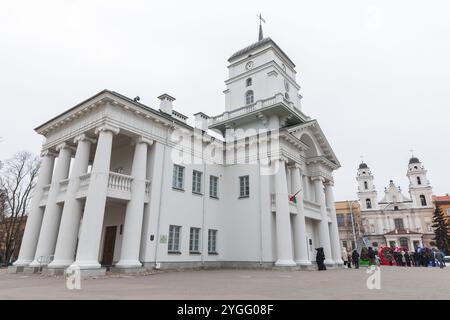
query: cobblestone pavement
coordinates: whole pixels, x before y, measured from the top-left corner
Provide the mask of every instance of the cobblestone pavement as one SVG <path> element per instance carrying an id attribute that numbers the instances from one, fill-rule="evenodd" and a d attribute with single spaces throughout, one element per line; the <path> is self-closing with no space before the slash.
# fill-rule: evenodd
<path id="1" fill-rule="evenodd" d="M 82 279 L 80 290 L 67 290 L 65 277 L 55 277 L 39 275 L 8 274 L 5 269 L 0 269 L 0 299 L 450 299 L 450 266 L 444 269 L 434 268 L 417 268 L 381 267 L 381 289 L 368 290 L 366 283 L 369 276 L 365 268 L 328 270 L 323 272 L 313 271 L 236 270 L 163 271 L 143 276 L 117 275 L 94 279 Z"/>

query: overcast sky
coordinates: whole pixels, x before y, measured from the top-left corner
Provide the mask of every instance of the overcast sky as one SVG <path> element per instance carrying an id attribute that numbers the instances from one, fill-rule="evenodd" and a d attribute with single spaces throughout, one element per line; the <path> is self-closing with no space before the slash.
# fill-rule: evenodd
<path id="1" fill-rule="evenodd" d="M 272 37 L 296 64 L 305 113 L 318 120 L 342 165 L 335 175 L 335 199 L 339 200 L 356 199 L 356 170 L 362 155 L 374 174 L 380 199 L 384 188 L 392 178 L 407 193 L 406 171 L 411 148 L 426 167 L 436 195 L 449 192 L 450 138 L 450 6 L 448 1 L 366 1 L 362 0 L 342 1 L 178 1 L 74 1 L 41 1 L 0 0 L 0 159 L 10 158 L 18 149 L 39 153 L 42 141 L 33 128 L 105 88 L 133 97 L 139 94 L 142 103 L 158 108 L 157 96 L 166 92 L 176 97 L 175 108 L 188 116 L 200 110 L 212 116 L 224 111 L 224 81 L 227 77 L 227 60 L 231 54 L 257 40 L 258 22 L 256 15 L 260 11 L 267 22 L 264 26 L 264 35 Z"/>

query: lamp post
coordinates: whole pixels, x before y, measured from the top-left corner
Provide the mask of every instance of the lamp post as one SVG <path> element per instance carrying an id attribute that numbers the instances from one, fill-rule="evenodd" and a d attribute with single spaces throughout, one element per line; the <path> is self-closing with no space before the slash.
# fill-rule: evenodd
<path id="1" fill-rule="evenodd" d="M 354 203 L 357 202 L 358 202 L 358 200 L 354 200 L 350 202 L 349 200 L 347 201 L 349 206 L 350 212 L 351 221 L 352 225 L 352 230 L 354 239 L 355 247 L 356 251 L 358 248 L 357 239 L 355 230 L 355 226 L 354 221 L 353 212 L 352 208 Z M 359 226 L 358 224 L 358 228 L 359 230 Z"/>

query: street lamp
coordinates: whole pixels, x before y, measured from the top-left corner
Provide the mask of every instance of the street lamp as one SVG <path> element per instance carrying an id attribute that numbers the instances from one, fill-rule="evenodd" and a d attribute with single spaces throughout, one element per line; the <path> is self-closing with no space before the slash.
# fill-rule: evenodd
<path id="1" fill-rule="evenodd" d="M 357 238 L 356 239 L 355 225 L 354 221 L 353 212 L 352 208 L 354 203 L 357 202 L 358 202 L 358 200 L 354 200 L 350 202 L 351 201 L 347 200 L 348 205 L 349 205 L 351 221 L 352 225 L 352 230 L 354 239 L 355 247 L 356 251 L 358 249 Z M 359 226 L 358 224 L 358 228 L 359 230 Z"/>

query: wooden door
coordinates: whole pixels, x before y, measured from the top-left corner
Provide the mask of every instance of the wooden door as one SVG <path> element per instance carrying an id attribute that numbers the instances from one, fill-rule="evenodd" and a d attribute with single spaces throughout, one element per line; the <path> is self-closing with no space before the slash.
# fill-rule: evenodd
<path id="1" fill-rule="evenodd" d="M 115 240 L 116 238 L 117 226 L 107 226 L 106 229 L 104 241 L 103 252 L 102 260 L 101 264 L 105 266 L 111 266 L 113 262 L 114 254 Z"/>

